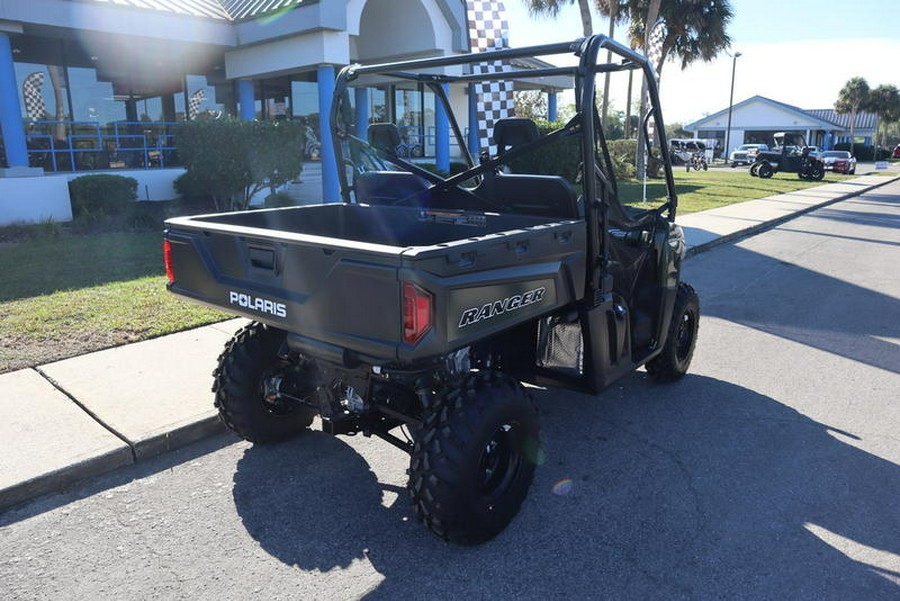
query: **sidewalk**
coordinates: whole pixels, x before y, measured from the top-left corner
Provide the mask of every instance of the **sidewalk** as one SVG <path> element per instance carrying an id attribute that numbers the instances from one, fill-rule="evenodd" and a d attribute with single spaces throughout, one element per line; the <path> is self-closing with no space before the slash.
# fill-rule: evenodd
<path id="1" fill-rule="evenodd" d="M 224 431 L 213 406 L 211 374 L 224 344 L 245 320 L 237 319 L 201 328 L 0 375 L 0 440 L 4 441 L 0 461 L 0 510 L 48 493 L 61 491 L 77 482 L 140 461 Z M 690 256 L 720 244 L 772 226 L 809 211 L 868 191 L 900 178 L 900 163 L 892 166 L 894 177 L 868 176 L 679 217 L 677 221 L 684 227 Z"/>

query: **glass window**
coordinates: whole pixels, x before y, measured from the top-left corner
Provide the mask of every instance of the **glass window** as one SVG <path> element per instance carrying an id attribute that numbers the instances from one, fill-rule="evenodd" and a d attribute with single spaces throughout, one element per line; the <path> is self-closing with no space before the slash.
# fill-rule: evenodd
<path id="1" fill-rule="evenodd" d="M 96 70 L 92 68 L 74 67 L 69 67 L 68 72 L 69 81 L 71 88 L 73 108 L 73 120 L 97 122 L 104 125 L 117 121 L 122 121 L 126 119 L 125 98 L 115 93 L 112 83 L 98 80 Z"/>
<path id="2" fill-rule="evenodd" d="M 206 75 L 186 75 L 185 79 L 187 88 L 187 105 L 183 104 L 183 94 L 180 106 L 176 98 L 176 108 L 186 112 L 189 121 L 200 118 L 215 118 L 228 113 L 228 109 L 223 101 L 228 99 L 219 99 L 217 93 L 217 86 L 211 85 Z"/>

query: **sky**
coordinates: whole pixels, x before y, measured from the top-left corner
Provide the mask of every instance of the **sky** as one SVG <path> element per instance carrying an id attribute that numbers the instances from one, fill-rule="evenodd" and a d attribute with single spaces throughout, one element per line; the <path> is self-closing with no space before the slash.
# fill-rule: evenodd
<path id="1" fill-rule="evenodd" d="M 663 114 L 667 123 L 689 123 L 728 107 L 732 69 L 735 65 L 734 103 L 759 95 L 806 109 L 832 108 L 841 88 L 851 77 L 862 76 L 872 88 L 882 84 L 900 85 L 900 0 L 861 0 L 837 2 L 833 0 L 730 0 L 735 15 L 728 30 L 732 38 L 730 53 L 742 53 L 735 64 L 729 54 L 723 53 L 710 63 L 697 62 L 681 72 L 679 63 L 668 61 L 662 69 L 661 90 Z M 577 5 L 566 7 L 555 20 L 545 17 L 533 18 L 528 13 L 525 0 L 504 0 L 509 28 L 509 45 L 516 47 L 575 39 L 583 34 Z M 594 12 L 593 26 L 595 33 L 608 33 L 608 20 Z M 625 109 L 625 94 L 621 90 L 613 93 L 613 108 Z M 623 24 L 614 37 L 626 43 Z"/>

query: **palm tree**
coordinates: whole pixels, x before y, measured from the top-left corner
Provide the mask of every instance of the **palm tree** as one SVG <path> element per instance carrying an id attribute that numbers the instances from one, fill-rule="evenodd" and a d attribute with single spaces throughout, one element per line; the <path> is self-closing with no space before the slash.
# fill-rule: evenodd
<path id="1" fill-rule="evenodd" d="M 881 144 L 885 146 L 889 126 L 900 119 L 900 91 L 895 85 L 881 85 L 871 90 L 865 109 L 878 115 L 879 120 L 878 127 L 881 131 Z"/>
<path id="2" fill-rule="evenodd" d="M 608 37 L 612 39 L 615 34 L 615 26 L 617 22 L 626 20 L 628 9 L 627 0 L 595 0 L 595 6 L 600 14 L 608 18 L 609 22 L 609 28 Z M 609 90 L 611 73 L 607 72 L 605 75 L 604 86 L 602 110 L 601 116 L 602 122 L 606 122 L 609 104 Z M 610 49 L 607 54 L 607 62 L 612 62 L 612 52 Z M 627 119 L 626 121 L 625 133 L 627 131 Z"/>
<path id="3" fill-rule="evenodd" d="M 583 31 L 583 36 L 589 36 L 593 34 L 592 20 L 589 0 L 523 0 L 531 15 L 534 16 L 545 16 L 556 17 L 563 6 L 569 5 L 577 2 L 579 7 Z"/>
<path id="4" fill-rule="evenodd" d="M 659 77 L 665 61 L 672 57 L 680 60 L 682 70 L 697 60 L 711 61 L 720 53 L 730 47 L 731 39 L 727 32 L 727 28 L 734 16 L 730 0 L 708 0 L 701 2 L 694 0 L 668 0 L 664 3 L 659 0 L 628 0 L 630 18 L 630 34 L 636 45 L 640 46 L 645 54 L 649 54 L 649 39 L 647 35 L 647 24 L 655 25 L 659 20 L 664 24 L 665 34 L 654 66 Z"/>
<path id="5" fill-rule="evenodd" d="M 838 98 L 835 104 L 835 111 L 840 114 L 850 114 L 850 135 L 851 139 L 850 152 L 854 154 L 855 133 L 855 129 L 857 114 L 866 104 L 869 100 L 870 92 L 869 86 L 865 79 L 861 77 L 854 77 L 849 80 L 840 91 Z"/>

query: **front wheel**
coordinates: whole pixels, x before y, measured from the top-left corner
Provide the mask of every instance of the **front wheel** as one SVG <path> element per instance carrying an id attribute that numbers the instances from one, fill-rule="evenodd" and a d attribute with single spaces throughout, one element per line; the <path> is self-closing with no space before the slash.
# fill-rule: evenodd
<path id="1" fill-rule="evenodd" d="M 756 177 L 758 176 L 758 169 L 760 164 L 758 163 L 754 163 L 750 168 L 750 175 Z"/>
<path id="2" fill-rule="evenodd" d="M 761 178 L 765 179 L 770 178 L 774 175 L 774 170 L 769 163 L 764 162 L 760 163 L 757 169 L 757 175 Z"/>
<path id="3" fill-rule="evenodd" d="M 279 356 L 287 332 L 259 323 L 253 323 L 238 331 L 226 345 L 214 374 L 215 404 L 224 423 L 234 432 L 246 440 L 257 443 L 275 442 L 297 434 L 310 425 L 317 411 L 301 401 L 314 399 L 316 392 L 316 370 L 313 361 L 305 359 L 290 361 Z"/>
<path id="4" fill-rule="evenodd" d="M 487 541 L 499 534 L 517 514 L 532 482 L 536 465 L 541 461 L 542 450 L 537 412 L 520 384 L 507 376 L 491 372 L 471 373 L 461 385 L 444 391 L 427 413 L 413 449 L 408 488 L 415 513 L 437 537 L 460 544 L 471 545 Z"/>
<path id="5" fill-rule="evenodd" d="M 670 323 L 666 340 L 661 353 L 646 364 L 646 369 L 650 377 L 658 382 L 671 382 L 679 379 L 684 376 L 688 369 L 694 352 L 699 326 L 699 298 L 695 290 L 689 285 L 685 283 L 680 283 L 677 292 L 672 318 Z"/>

